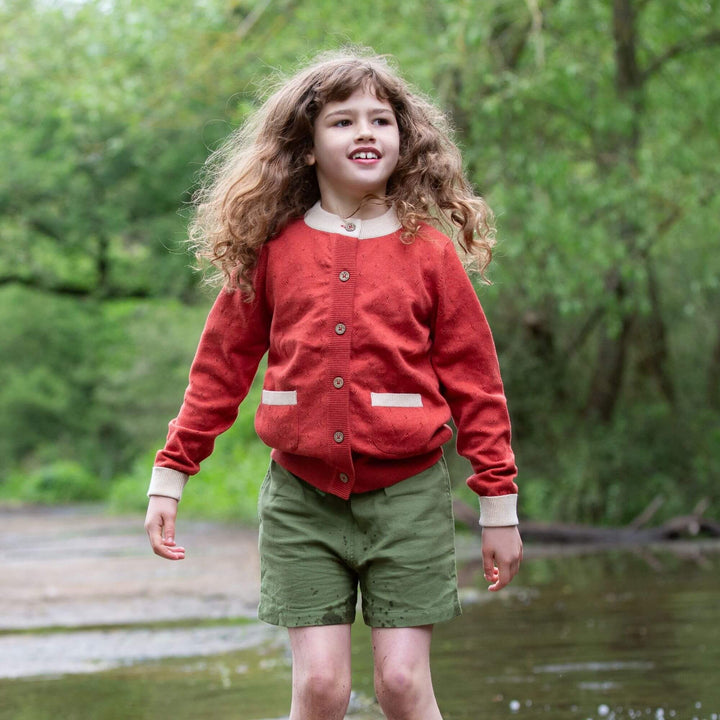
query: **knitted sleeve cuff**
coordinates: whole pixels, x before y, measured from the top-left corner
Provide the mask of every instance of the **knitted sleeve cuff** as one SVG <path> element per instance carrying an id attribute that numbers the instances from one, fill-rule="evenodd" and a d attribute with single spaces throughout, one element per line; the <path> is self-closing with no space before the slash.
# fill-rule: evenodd
<path id="1" fill-rule="evenodd" d="M 484 527 L 489 527 L 510 526 L 519 524 L 517 513 L 517 494 L 510 494 L 506 495 L 491 497 L 480 497 L 480 525 Z"/>
<path id="2" fill-rule="evenodd" d="M 156 495 L 174 498 L 179 501 L 182 495 L 184 487 L 188 480 L 188 475 L 170 468 L 154 466 L 153 468 L 150 485 L 147 494 L 149 496 Z"/>

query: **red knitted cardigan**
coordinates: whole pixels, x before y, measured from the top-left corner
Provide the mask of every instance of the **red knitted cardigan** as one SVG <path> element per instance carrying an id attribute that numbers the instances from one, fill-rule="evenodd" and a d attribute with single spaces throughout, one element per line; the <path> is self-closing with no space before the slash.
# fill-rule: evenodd
<path id="1" fill-rule="evenodd" d="M 271 447 L 274 460 L 320 490 L 344 497 L 394 484 L 425 469 L 438 461 L 451 432 L 447 424 L 451 415 L 458 429 L 457 448 L 475 470 L 467 483 L 479 495 L 483 525 L 516 525 L 516 468 L 510 444 L 510 423 L 493 339 L 476 294 L 449 238 L 427 225 L 412 242 L 403 241 L 394 212 L 373 220 L 344 221 L 317 206 L 266 244 L 259 258 L 251 303 L 238 291 L 222 291 L 211 308 L 190 373 L 190 380 L 179 415 L 170 422 L 166 445 L 157 455 L 149 493 L 179 498 L 188 476 L 198 472 L 200 462 L 211 453 L 217 436 L 231 426 L 266 351 L 269 361 L 254 425 L 260 438 Z"/>

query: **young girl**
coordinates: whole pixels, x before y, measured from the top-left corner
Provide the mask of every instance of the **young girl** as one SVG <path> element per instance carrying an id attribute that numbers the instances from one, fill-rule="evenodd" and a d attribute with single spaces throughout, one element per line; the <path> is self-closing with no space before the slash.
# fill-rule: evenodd
<path id="1" fill-rule="evenodd" d="M 452 435 L 447 423 L 452 416 L 458 428 L 457 447 L 475 469 L 467 484 L 480 496 L 484 567 L 492 591 L 503 588 L 517 572 L 523 550 L 517 528 L 515 471 L 507 409 L 492 338 L 476 295 L 445 228 L 482 273 L 490 260 L 492 234 L 489 209 L 470 189 L 443 115 L 399 79 L 383 58 L 354 53 L 322 57 L 282 85 L 212 159 L 190 231 L 198 254 L 218 267 L 224 286 L 207 318 L 183 403 L 154 466 L 146 526 L 155 553 L 167 559 L 183 559 L 185 550 L 174 543 L 176 508 L 186 481 L 212 451 L 215 438 L 232 424 L 266 351 L 268 364 L 255 423 L 259 437 L 272 448 L 271 464 L 260 491 L 261 620 L 289 627 L 293 663 L 292 720 L 343 719 L 350 695 L 350 630 L 360 586 L 364 621 L 372 628 L 376 695 L 388 720 L 436 720 L 441 717 L 432 689 L 429 656 L 432 625 L 458 615 L 451 492 L 441 447 Z"/>

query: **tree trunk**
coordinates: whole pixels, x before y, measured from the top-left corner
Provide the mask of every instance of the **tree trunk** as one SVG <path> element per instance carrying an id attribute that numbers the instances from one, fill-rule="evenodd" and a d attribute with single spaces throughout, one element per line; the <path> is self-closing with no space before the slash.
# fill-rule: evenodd
<path id="1" fill-rule="evenodd" d="M 711 407 L 716 410 L 720 410 L 720 329 L 718 332 L 711 356 L 710 363 L 708 370 L 707 381 L 707 388 L 708 402 Z"/>
<path id="2" fill-rule="evenodd" d="M 625 131 L 613 133 L 606 138 L 606 152 L 599 154 L 598 163 L 601 169 L 609 170 L 622 165 L 627 166 L 626 177 L 633 178 L 637 170 L 637 155 L 640 144 L 640 119 L 643 105 L 642 100 L 643 79 L 637 61 L 635 11 L 632 0 L 613 0 L 613 34 L 615 46 L 615 85 L 618 101 L 629 106 L 631 110 L 631 119 Z M 620 394 L 625 370 L 630 331 L 634 320 L 634 312 L 624 307 L 624 299 L 633 291 L 621 277 L 620 267 L 611 270 L 606 279 L 606 286 L 614 301 L 616 312 L 620 313 L 619 328 L 616 332 L 610 332 L 605 319 L 602 335 L 600 339 L 585 414 L 606 423 L 612 419 Z M 617 229 L 617 239 L 627 250 L 625 257 L 632 258 L 636 248 L 639 230 L 630 205 L 625 205 Z"/>
<path id="3" fill-rule="evenodd" d="M 610 333 L 605 320 L 597 354 L 596 362 L 586 406 L 586 415 L 607 424 L 611 421 L 620 396 L 626 363 L 628 341 L 632 324 L 632 316 L 623 312 L 618 332 Z M 621 306 L 625 295 L 625 285 L 619 278 L 616 270 L 610 277 L 607 283 L 608 289 L 612 293 L 617 304 Z"/>
<path id="4" fill-rule="evenodd" d="M 662 394 L 670 406 L 674 408 L 676 396 L 672 375 L 668 368 L 669 356 L 666 325 L 662 313 L 659 287 L 653 264 L 650 257 L 646 256 L 645 261 L 651 312 L 648 321 L 648 351 L 646 360 L 648 369 L 657 381 Z"/>

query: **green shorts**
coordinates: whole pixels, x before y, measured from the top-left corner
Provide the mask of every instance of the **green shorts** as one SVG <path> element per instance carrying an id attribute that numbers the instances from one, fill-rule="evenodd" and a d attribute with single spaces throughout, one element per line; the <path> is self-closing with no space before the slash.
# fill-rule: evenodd
<path id="1" fill-rule="evenodd" d="M 260 619 L 271 624 L 294 627 L 352 623 L 355 618 L 358 585 L 361 591 L 363 619 L 370 627 L 406 627 L 438 623 L 459 615 L 452 504 L 448 473 L 442 458 L 437 464 L 417 475 L 384 489 L 352 495 L 348 501 L 317 490 L 273 461 L 263 482 L 259 497 L 261 582 Z"/>

